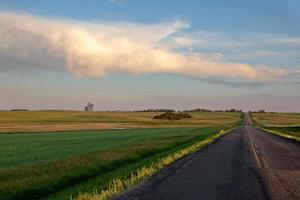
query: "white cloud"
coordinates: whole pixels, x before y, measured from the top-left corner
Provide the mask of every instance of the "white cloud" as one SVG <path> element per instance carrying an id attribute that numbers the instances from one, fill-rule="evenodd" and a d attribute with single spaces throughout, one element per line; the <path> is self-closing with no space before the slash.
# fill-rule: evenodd
<path id="1" fill-rule="evenodd" d="M 290 58 L 296 57 L 300 57 L 300 51 L 280 51 L 262 50 L 256 50 L 252 51 L 251 51 L 244 53 L 240 54 L 239 56 L 242 58 L 252 58 L 257 57 L 255 58 L 264 57 L 276 57 L 281 59 L 285 58 L 289 59 Z"/>
<path id="2" fill-rule="evenodd" d="M 107 0 L 111 3 L 116 4 L 121 4 L 122 3 L 121 0 Z"/>
<path id="3" fill-rule="evenodd" d="M 112 73 L 125 73 L 134 74 L 157 73 L 165 73 L 181 75 L 194 78 L 206 79 L 220 77 L 230 79 L 255 80 L 266 81 L 282 77 L 288 73 L 282 69 L 275 69 L 265 66 L 260 66 L 254 67 L 246 64 L 222 62 L 221 58 L 219 54 L 208 55 L 190 52 L 190 53 L 174 52 L 172 47 L 165 45 L 164 40 L 171 40 L 178 44 L 176 45 L 187 46 L 193 45 L 196 41 L 186 38 L 175 37 L 174 34 L 190 26 L 182 21 L 175 21 L 167 23 L 151 24 L 95 22 L 85 22 L 55 19 L 49 19 L 16 13 L 0 12 L 0 70 L 9 72 L 15 70 L 53 69 L 57 70 L 64 69 L 79 77 L 100 77 Z"/>
<path id="4" fill-rule="evenodd" d="M 265 37 L 265 41 L 269 43 L 270 44 L 274 44 L 285 45 L 289 46 L 300 47 L 300 37 L 291 37 L 284 35 L 268 35 Z"/>
<path id="5" fill-rule="evenodd" d="M 189 41 L 190 47 L 215 48 L 222 48 L 227 49 L 232 48 L 237 49 L 244 48 L 281 47 L 300 48 L 300 36 L 292 36 L 281 34 L 248 34 L 232 35 L 230 36 L 225 34 L 214 32 L 198 31 L 193 32 L 185 33 L 179 33 L 175 36 L 164 42 L 171 47 L 178 48 L 186 46 L 187 45 L 181 45 L 181 39 L 184 39 L 184 41 Z"/>

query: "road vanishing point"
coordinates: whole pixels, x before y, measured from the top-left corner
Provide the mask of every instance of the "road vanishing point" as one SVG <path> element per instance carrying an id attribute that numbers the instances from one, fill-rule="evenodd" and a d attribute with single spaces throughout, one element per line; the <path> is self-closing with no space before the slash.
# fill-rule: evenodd
<path id="1" fill-rule="evenodd" d="M 300 144 L 259 130 L 249 125 L 249 118 L 246 114 L 243 125 L 235 129 L 230 133 L 224 136 L 206 148 L 187 156 L 162 170 L 144 182 L 116 197 L 115 200 L 211 200 L 224 199 L 228 200 L 237 199 L 246 200 L 251 199 L 300 200 Z"/>

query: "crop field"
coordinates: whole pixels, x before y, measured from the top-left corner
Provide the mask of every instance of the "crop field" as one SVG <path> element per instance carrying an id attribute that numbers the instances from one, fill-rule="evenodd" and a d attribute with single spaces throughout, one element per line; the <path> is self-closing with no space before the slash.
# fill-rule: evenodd
<path id="1" fill-rule="evenodd" d="M 1 123 L 7 125 L 19 124 L 36 125 L 74 123 L 86 121 L 117 123 L 149 124 L 144 128 L 105 130 L 85 130 L 67 131 L 37 132 L 4 133 L 0 134 L 0 199 L 38 199 L 42 198 L 53 199 L 66 199 L 77 196 L 81 192 L 91 192 L 97 189 L 106 188 L 112 179 L 128 177 L 133 171 L 149 165 L 162 157 L 215 135 L 221 130 L 237 125 L 240 121 L 240 113 L 193 113 L 194 119 L 187 120 L 183 123 L 185 119 L 179 122 L 156 122 L 152 119 L 153 113 L 109 113 L 106 119 L 104 113 L 63 112 L 61 117 L 60 112 L 51 111 L 48 117 L 42 115 L 46 112 L 6 112 L 9 116 L 5 117 L 5 112 L 0 112 Z M 168 124 L 164 129 L 155 124 L 163 124 Z"/>
<path id="2" fill-rule="evenodd" d="M 196 112 L 190 114 L 194 117 L 190 119 L 174 120 L 157 120 L 152 117 L 161 113 L 154 112 L 93 112 L 71 111 L 4 111 L 0 111 L 0 133 L 15 132 L 35 132 L 60 131 L 83 130 L 100 130 L 107 129 L 130 128 L 140 128 L 163 127 L 180 127 L 184 126 L 189 127 L 204 127 L 226 125 L 230 125 L 238 121 L 241 113 L 217 112 Z"/>
<path id="3" fill-rule="evenodd" d="M 300 126 L 300 113 L 252 113 L 253 116 L 255 120 L 256 121 L 260 124 L 264 125 L 265 126 Z"/>
<path id="4" fill-rule="evenodd" d="M 258 125 L 263 127 L 266 129 L 271 130 L 276 134 L 286 134 L 291 136 L 291 138 L 300 139 L 300 114 L 298 113 L 252 113 L 252 116 L 254 120 Z"/>

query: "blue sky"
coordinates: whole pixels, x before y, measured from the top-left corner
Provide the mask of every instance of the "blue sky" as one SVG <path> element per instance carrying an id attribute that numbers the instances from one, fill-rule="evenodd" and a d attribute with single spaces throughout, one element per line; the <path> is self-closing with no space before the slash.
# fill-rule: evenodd
<path id="1" fill-rule="evenodd" d="M 253 109 L 263 109 L 277 111 L 300 111 L 300 22 L 300 2 L 296 0 L 259 0 L 248 1 L 244 0 L 184 1 L 143 1 L 123 0 L 73 1 L 69 0 L 51 1 L 28 1 L 0 0 L 0 24 L 2 28 L 0 43 L 0 84 L 1 97 L 0 109 L 22 108 L 37 109 L 80 109 L 89 101 L 93 102 L 98 110 L 135 109 L 165 107 L 180 109 L 199 107 L 218 109 L 237 107 L 244 110 Z"/>

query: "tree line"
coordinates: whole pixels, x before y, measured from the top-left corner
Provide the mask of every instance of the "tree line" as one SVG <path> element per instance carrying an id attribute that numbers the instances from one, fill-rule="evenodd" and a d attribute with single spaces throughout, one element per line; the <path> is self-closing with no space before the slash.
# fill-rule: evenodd
<path id="1" fill-rule="evenodd" d="M 222 110 L 213 110 L 202 108 L 194 108 L 196 109 L 184 110 L 181 112 L 242 112 L 242 110 L 234 108 Z M 168 113 L 173 112 L 177 112 L 176 110 L 172 109 L 146 109 L 142 110 L 138 110 L 134 112 L 163 112 L 167 113 L 168 111 Z"/>

